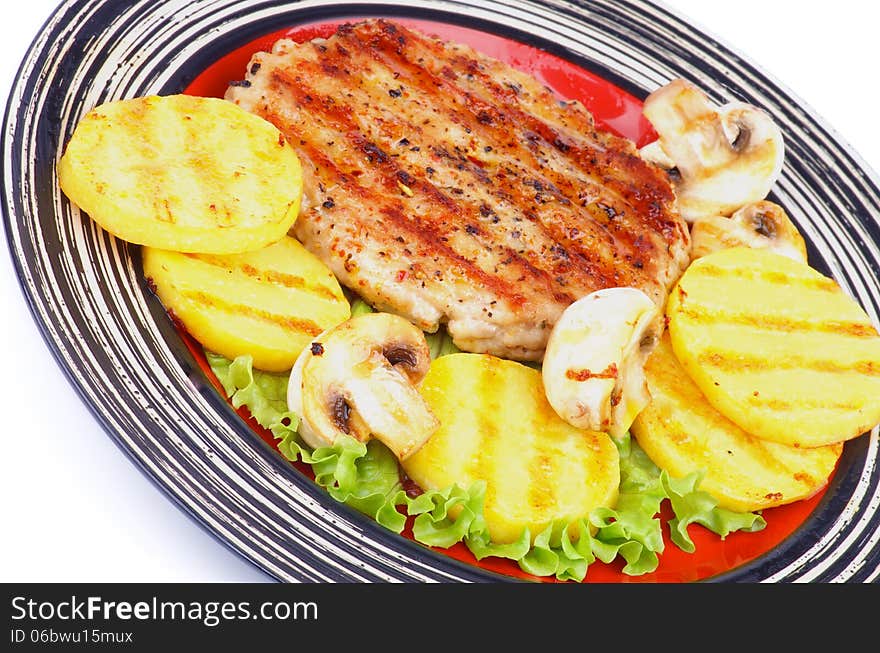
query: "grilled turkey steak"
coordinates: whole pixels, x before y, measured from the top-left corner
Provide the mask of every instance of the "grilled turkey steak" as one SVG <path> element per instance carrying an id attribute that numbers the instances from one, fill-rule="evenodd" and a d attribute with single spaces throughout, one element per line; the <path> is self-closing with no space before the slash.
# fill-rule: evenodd
<path id="1" fill-rule="evenodd" d="M 642 159 L 631 141 L 597 129 L 590 113 L 578 102 L 562 100 L 529 75 L 457 43 L 439 40 L 383 18 L 342 25 L 330 38 L 299 43 L 284 39 L 252 57 L 243 80 L 230 85 L 225 98 L 274 123 L 300 154 L 306 181 L 302 209 L 292 234 L 329 266 L 340 281 L 378 309 L 404 316 L 431 333 L 444 322 L 457 347 L 522 360 L 541 360 L 550 330 L 564 309 L 578 298 L 603 287 L 630 286 L 643 290 L 662 308 L 668 291 L 688 263 L 689 229 L 675 210 L 675 196 L 666 172 Z"/>

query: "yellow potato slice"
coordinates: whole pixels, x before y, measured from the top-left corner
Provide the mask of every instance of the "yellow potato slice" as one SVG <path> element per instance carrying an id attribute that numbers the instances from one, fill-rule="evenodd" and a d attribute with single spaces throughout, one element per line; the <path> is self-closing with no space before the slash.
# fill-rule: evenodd
<path id="1" fill-rule="evenodd" d="M 255 368 L 277 372 L 289 370 L 304 347 L 323 331 L 349 319 L 350 307 L 337 280 L 327 267 L 294 238 L 285 235 L 280 241 L 262 249 L 242 254 L 222 255 L 184 253 L 146 247 L 142 249 L 144 273 L 166 310 L 179 320 L 189 333 L 207 349 L 232 359 L 239 355 L 252 354 Z"/>
<path id="2" fill-rule="evenodd" d="M 540 372 L 522 364 L 483 354 L 457 353 L 434 359 L 420 391 L 442 424 L 422 448 L 401 463 L 407 474 L 423 489 L 440 489 L 456 483 L 464 487 L 479 479 L 486 480 L 485 516 L 492 541 L 506 543 L 517 540 L 526 527 L 533 538 L 557 519 L 569 521 L 585 517 L 596 507 L 613 506 L 617 498 L 619 482 L 619 460 L 616 446 L 607 434 L 582 430 L 571 426 L 558 417 L 545 398 Z"/>
<path id="3" fill-rule="evenodd" d="M 263 247 L 283 237 L 297 218 L 302 191 L 302 173 L 298 156 L 274 125 L 225 100 L 179 95 L 145 97 L 108 102 L 93 109 L 78 123 L 60 161 L 58 171 L 60 186 L 69 199 L 109 233 L 128 242 L 176 251 L 222 254 L 245 252 Z"/>
<path id="4" fill-rule="evenodd" d="M 792 446 L 815 447 L 848 440 L 864 433 L 880 422 L 880 336 L 861 306 L 842 291 L 838 284 L 805 264 L 763 249 L 731 248 L 700 257 L 689 266 L 670 295 L 667 310 L 672 345 L 677 358 L 712 406 L 751 435 Z"/>
<path id="5" fill-rule="evenodd" d="M 808 498 L 825 486 L 843 450 L 843 443 L 811 448 L 795 447 L 760 439 L 748 434 L 713 408 L 676 359 L 667 332 L 648 360 L 645 369 L 652 400 L 632 424 L 631 434 L 655 464 L 677 478 L 702 470 L 705 474 L 699 487 L 717 499 L 721 507 L 743 512 L 760 510 Z"/>

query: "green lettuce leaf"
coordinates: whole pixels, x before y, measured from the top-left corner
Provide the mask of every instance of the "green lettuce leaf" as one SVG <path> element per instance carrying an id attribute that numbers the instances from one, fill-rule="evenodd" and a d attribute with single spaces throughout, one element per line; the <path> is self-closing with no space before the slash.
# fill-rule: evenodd
<path id="1" fill-rule="evenodd" d="M 430 546 L 447 548 L 463 540 L 472 533 L 483 533 L 486 528 L 483 513 L 483 505 L 485 494 L 485 483 L 479 482 L 467 489 L 454 485 L 445 489 L 425 492 L 409 500 L 407 507 L 408 514 L 416 516 L 413 525 L 413 535 L 416 540 Z"/>
<path id="2" fill-rule="evenodd" d="M 661 473 L 661 480 L 671 503 L 675 517 L 669 521 L 670 538 L 678 547 L 687 552 L 692 552 L 696 549 L 686 527 L 692 523 L 701 524 L 724 539 L 730 532 L 737 531 L 756 532 L 765 528 L 766 522 L 761 515 L 753 513 L 740 513 L 717 507 L 717 501 L 711 495 L 697 489 L 704 474 L 694 473 L 679 479 L 672 479 L 665 471 Z"/>
<path id="3" fill-rule="evenodd" d="M 553 576 L 560 580 L 583 581 L 595 559 L 609 563 L 620 557 L 625 562 L 623 573 L 635 576 L 655 571 L 664 548 L 660 515 L 661 504 L 667 499 L 675 516 L 669 522 L 670 540 L 683 551 L 692 552 L 695 546 L 687 531 L 691 523 L 703 525 L 723 538 L 735 530 L 759 531 L 767 524 L 760 515 L 723 510 L 709 494 L 699 490 L 700 473 L 676 480 L 663 473 L 628 435 L 615 441 L 620 455 L 620 493 L 614 508 L 597 508 L 587 519 L 552 523 L 532 538 L 527 528 L 514 543 L 492 543 L 484 516 L 485 482 L 479 481 L 466 488 L 455 485 L 409 497 L 402 487 L 399 464 L 393 453 L 375 439 L 365 444 L 347 436 L 330 446 L 312 450 L 301 443 L 296 433 L 298 419 L 286 409 L 287 376 L 253 370 L 251 356 L 241 356 L 232 361 L 206 351 L 209 363 L 234 407 L 246 406 L 253 418 L 277 437 L 279 451 L 289 460 L 310 464 L 316 481 L 334 499 L 364 513 L 388 529 L 400 534 L 411 518 L 413 539 L 426 545 L 445 549 L 462 541 L 478 560 L 491 556 L 514 560 L 523 571 L 538 576 Z M 429 335 L 433 357 L 457 351 L 445 332 Z M 371 311 L 358 305 L 352 310 Z"/>
<path id="4" fill-rule="evenodd" d="M 353 318 L 365 314 L 375 312 L 373 308 L 365 301 L 361 297 L 356 297 L 351 303 L 351 317 Z"/>
<path id="5" fill-rule="evenodd" d="M 466 537 L 465 544 L 478 561 L 489 556 L 510 559 L 519 562 L 522 569 L 521 561 L 528 555 L 532 547 L 530 535 L 528 529 L 524 529 L 519 538 L 511 543 L 498 543 L 492 542 L 487 529 L 476 529 Z"/>
<path id="6" fill-rule="evenodd" d="M 397 510 L 397 505 L 404 502 L 405 496 L 400 482 L 398 463 L 392 452 L 376 440 L 365 444 L 346 436 L 330 446 L 316 449 L 310 454 L 304 449 L 300 450 L 300 458 L 312 465 L 316 482 L 327 490 L 333 498 L 358 510 L 392 531 L 400 533 L 406 524 L 406 516 Z"/>
<path id="7" fill-rule="evenodd" d="M 538 576 L 554 576 L 559 580 L 573 580 L 580 581 L 585 578 L 589 565 L 595 560 L 594 543 L 589 524 L 584 520 L 578 520 L 572 523 L 555 522 L 547 527 L 536 536 L 528 551 L 518 561 L 519 567 L 528 573 Z"/>
<path id="8" fill-rule="evenodd" d="M 462 352 L 453 342 L 452 338 L 444 327 L 441 326 L 438 331 L 432 334 L 426 332 L 425 337 L 431 353 L 432 360 L 445 355 Z"/>
<path id="9" fill-rule="evenodd" d="M 206 358 L 212 370 L 224 389 L 231 403 L 236 409 L 245 406 L 256 421 L 265 428 L 271 431 L 277 439 L 292 435 L 298 427 L 298 417 L 287 409 L 287 392 L 289 373 L 275 374 L 254 369 L 252 363 L 252 357 L 248 355 L 240 356 L 231 361 L 222 356 L 206 351 Z"/>
<path id="10" fill-rule="evenodd" d="M 664 549 L 661 522 L 657 516 L 662 502 L 666 497 L 659 475 L 659 470 L 642 450 L 627 435 L 615 441 L 619 451 L 621 476 L 618 500 L 613 508 L 598 508 L 590 515 L 590 523 L 596 530 L 593 540 L 593 552 L 599 560 L 609 563 L 619 556 L 627 562 L 622 571 L 629 575 L 641 575 L 655 570 L 659 563 L 659 555 Z"/>

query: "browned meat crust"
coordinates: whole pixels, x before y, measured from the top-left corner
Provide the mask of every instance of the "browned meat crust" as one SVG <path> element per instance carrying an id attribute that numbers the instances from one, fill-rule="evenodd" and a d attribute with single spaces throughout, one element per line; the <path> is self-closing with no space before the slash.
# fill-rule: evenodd
<path id="1" fill-rule="evenodd" d="M 551 328 L 568 303 L 596 289 L 618 286 L 640 287 L 660 305 L 687 262 L 689 231 L 674 209 L 674 195 L 665 172 L 641 159 L 631 141 L 597 130 L 589 113 L 577 102 L 562 102 L 530 76 L 461 45 L 434 39 L 381 18 L 342 26 L 333 37 L 299 44 L 283 39 L 268 53 L 257 53 L 248 65 L 245 81 L 230 87 L 226 98 L 276 124 L 301 155 L 307 182 L 303 209 L 293 234 L 329 265 L 338 278 L 377 308 L 401 314 L 429 332 L 444 322 L 459 348 L 525 360 L 540 360 Z"/>

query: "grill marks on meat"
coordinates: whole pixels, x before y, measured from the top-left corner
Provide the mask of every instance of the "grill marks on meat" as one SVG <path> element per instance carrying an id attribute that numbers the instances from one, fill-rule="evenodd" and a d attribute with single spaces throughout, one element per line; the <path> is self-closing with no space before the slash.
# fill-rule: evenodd
<path id="1" fill-rule="evenodd" d="M 382 19 L 342 26 L 333 37 L 301 44 L 280 40 L 270 53 L 257 53 L 247 67 L 249 86 L 231 85 L 226 97 L 277 125 L 301 155 L 307 182 L 302 211 L 293 234 L 329 265 L 339 279 L 379 309 L 401 314 L 429 332 L 445 321 L 458 347 L 525 360 L 540 360 L 550 329 L 566 306 L 579 297 L 602 287 L 633 286 L 644 290 L 661 305 L 687 261 L 687 227 L 674 211 L 674 196 L 665 173 L 641 160 L 631 142 L 596 129 L 590 114 L 577 102 L 561 102 L 533 78 L 459 44 L 441 42 Z"/>

